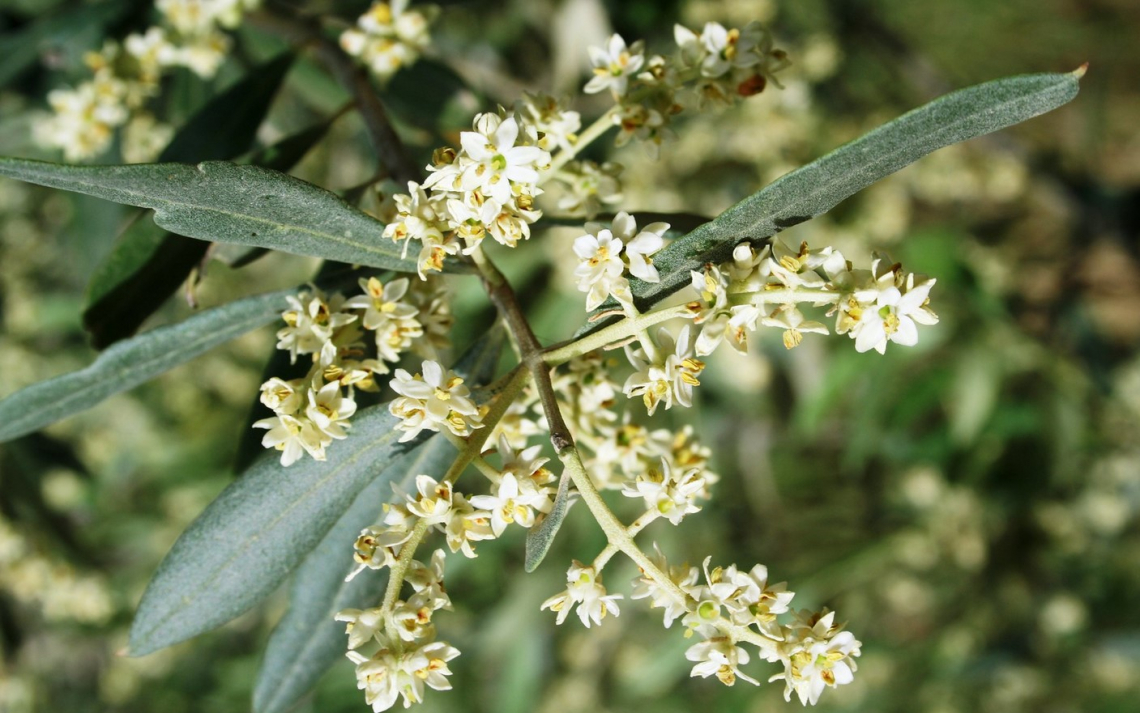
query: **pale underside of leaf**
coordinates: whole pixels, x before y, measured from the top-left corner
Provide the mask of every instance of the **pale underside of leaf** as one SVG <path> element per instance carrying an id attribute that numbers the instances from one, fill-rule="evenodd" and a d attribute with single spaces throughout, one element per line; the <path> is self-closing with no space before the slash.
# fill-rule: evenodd
<path id="1" fill-rule="evenodd" d="M 344 624 L 334 620 L 334 615 L 343 609 L 376 607 L 383 592 L 386 571 L 364 569 L 349 582 L 344 579 L 354 565 L 352 544 L 360 531 L 377 520 L 383 503 L 392 499 L 391 483 L 398 483 L 405 491 L 415 475 L 424 474 L 440 479 L 457 453 L 448 440 L 437 435 L 393 464 L 360 494 L 354 503 L 295 572 L 289 607 L 270 638 L 254 689 L 253 706 L 254 713 L 284 713 L 314 686 L 328 668 L 344 657 L 346 641 Z"/>
<path id="2" fill-rule="evenodd" d="M 304 458 L 287 469 L 280 466 L 276 452 L 268 452 L 222 493 L 182 535 L 164 559 L 143 596 L 130 629 L 129 655 L 141 656 L 208 631 L 240 615 L 273 591 L 326 534 L 359 494 L 386 466 L 432 434 L 425 431 L 415 440 L 399 443 L 398 419 L 389 413 L 385 404 L 362 410 L 354 417 L 349 437 L 330 446 L 326 462 Z M 489 379 L 498 361 L 504 333 L 496 328 L 483 337 L 455 367 L 476 384 Z"/>

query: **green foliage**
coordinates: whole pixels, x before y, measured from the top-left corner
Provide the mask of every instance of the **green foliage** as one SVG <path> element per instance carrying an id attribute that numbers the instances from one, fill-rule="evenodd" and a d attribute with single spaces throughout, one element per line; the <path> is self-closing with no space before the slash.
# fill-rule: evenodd
<path id="1" fill-rule="evenodd" d="M 12 439 L 89 408 L 111 395 L 132 388 L 229 340 L 275 320 L 287 305 L 285 297 L 296 292 L 292 289 L 239 300 L 195 315 L 180 323 L 152 330 L 132 339 L 117 344 L 103 353 L 87 368 L 33 385 L 0 401 L 0 441 Z"/>
<path id="2" fill-rule="evenodd" d="M 366 568 L 346 583 L 345 578 L 355 564 L 350 544 L 364 528 L 376 522 L 377 504 L 390 499 L 392 483 L 406 488 L 416 474 L 427 474 L 439 480 L 455 457 L 455 449 L 444 437 L 435 436 L 388 467 L 380 477 L 359 494 L 356 500 L 296 570 L 290 594 L 290 605 L 269 639 L 253 693 L 254 713 L 283 713 L 293 707 L 315 684 L 332 665 L 344 658 L 344 625 L 334 620 L 335 613 L 348 608 L 367 609 L 382 595 L 386 572 Z"/>
<path id="3" fill-rule="evenodd" d="M 348 263 L 415 273 L 415 261 L 403 258 L 401 247 L 381 237 L 385 225 L 328 191 L 271 169 L 214 161 L 196 165 L 169 164 L 106 166 L 73 166 L 0 157 L 0 175 L 155 210 L 155 223 L 173 232 L 197 239 L 268 248 Z"/>
<path id="4" fill-rule="evenodd" d="M 205 257 L 209 243 L 156 230 L 147 219 L 137 219 L 117 240 L 114 248 L 97 269 L 88 286 L 88 306 L 84 309 L 83 320 L 96 348 L 102 348 L 133 333 L 186 279 Z M 234 159 L 249 150 L 293 61 L 293 54 L 284 54 L 252 70 L 249 75 L 212 99 L 180 129 L 158 158 L 159 163 Z M 274 153 L 275 165 L 253 162 L 276 170 L 287 171 L 304 155 L 304 150 Z M 323 131 L 314 136 L 306 133 L 303 138 L 311 140 L 308 149 L 323 137 Z"/>
<path id="5" fill-rule="evenodd" d="M 332 451 L 327 461 L 303 459 L 285 471 L 274 452 L 265 453 L 244 475 L 226 489 L 180 537 L 162 563 L 141 599 L 131 628 L 129 654 L 139 657 L 208 631 L 237 617 L 272 592 L 321 540 L 363 490 L 379 476 L 387 482 L 404 475 L 388 466 L 431 434 L 401 444 L 398 418 L 389 413 L 386 404 L 362 410 L 354 417 L 351 434 Z M 496 368 L 504 334 L 496 329 L 480 340 L 456 366 L 456 371 L 485 383 Z"/>
<path id="6" fill-rule="evenodd" d="M 855 193 L 936 150 L 1022 122 L 1063 105 L 1075 97 L 1079 88 L 1079 73 L 1029 75 L 998 80 L 954 92 L 910 112 L 784 176 L 673 243 L 653 257 L 662 279 L 657 284 L 631 279 L 631 287 L 637 307 L 643 311 L 691 282 L 690 272 L 707 264 L 728 261 L 733 248 L 741 242 L 760 240 L 821 215 Z M 583 335 L 605 325 L 601 320 L 582 330 Z M 617 306 L 612 300 L 598 309 L 604 311 Z"/>

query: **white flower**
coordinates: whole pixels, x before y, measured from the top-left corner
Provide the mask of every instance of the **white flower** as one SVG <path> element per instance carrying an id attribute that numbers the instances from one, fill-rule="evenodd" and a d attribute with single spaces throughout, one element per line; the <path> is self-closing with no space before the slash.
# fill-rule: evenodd
<path id="1" fill-rule="evenodd" d="M 605 48 L 589 47 L 588 50 L 593 68 L 594 75 L 584 88 L 585 93 L 597 93 L 609 88 L 616 98 L 623 96 L 628 89 L 629 79 L 637 73 L 644 63 L 643 49 L 640 42 L 635 43 L 632 47 L 628 47 L 620 35 L 614 34 L 609 40 Z"/>
<path id="2" fill-rule="evenodd" d="M 574 607 L 578 605 L 578 615 L 584 626 L 590 629 L 591 623 L 600 625 L 603 618 L 610 613 L 616 616 L 620 613 L 616 600 L 623 597 L 619 595 L 608 595 L 593 567 L 584 565 L 575 560 L 567 573 L 568 589 L 548 599 L 539 607 L 544 610 L 548 608 L 558 613 L 556 624 L 562 624 Z"/>
<path id="3" fill-rule="evenodd" d="M 825 687 L 833 687 L 850 683 L 858 666 L 853 659 L 861 654 L 861 644 L 850 632 L 842 631 L 842 627 L 834 624 L 835 613 L 825 610 L 819 614 L 799 613 L 799 620 L 788 629 L 787 639 L 780 647 L 780 657 L 785 667 L 785 672 L 771 676 L 770 681 L 783 679 L 785 683 L 785 699 L 790 701 L 792 693 L 796 693 L 803 705 L 815 705 Z"/>
<path id="4" fill-rule="evenodd" d="M 393 320 L 414 320 L 418 313 L 417 308 L 406 302 L 401 301 L 407 292 L 409 284 L 407 277 L 393 280 L 386 285 L 382 283 L 374 276 L 367 279 L 362 278 L 358 281 L 364 293 L 349 299 L 343 304 L 343 309 L 361 309 L 365 310 L 361 323 L 365 329 L 376 330 Z"/>
<path id="5" fill-rule="evenodd" d="M 758 681 L 739 671 L 739 666 L 750 662 L 750 656 L 746 650 L 738 646 L 731 640 L 723 636 L 717 636 L 694 645 L 686 651 L 686 659 L 697 662 L 691 670 L 691 677 L 716 675 L 721 682 L 730 686 L 739 678 L 758 686 Z"/>
<path id="6" fill-rule="evenodd" d="M 474 551 L 473 542 L 495 538 L 491 526 L 491 513 L 481 510 L 476 510 L 462 494 L 454 491 L 452 501 L 452 514 L 445 526 L 446 541 L 451 552 L 462 551 L 466 557 L 473 558 L 477 556 Z"/>
<path id="7" fill-rule="evenodd" d="M 692 405 L 692 388 L 700 383 L 697 377 L 704 369 L 705 364 L 693 356 L 693 345 L 690 336 L 690 325 L 686 324 L 681 330 L 675 343 L 666 328 L 659 329 L 658 338 L 659 352 L 657 362 L 646 363 L 627 348 L 627 353 L 632 364 L 638 371 L 629 377 L 622 390 L 628 398 L 640 394 L 650 416 L 659 404 L 664 403 L 667 411 L 675 402 L 687 408 Z"/>
<path id="8" fill-rule="evenodd" d="M 807 332 L 823 334 L 828 334 L 827 327 L 818 322 L 806 320 L 800 311 L 793 305 L 785 305 L 775 310 L 771 315 L 762 318 L 761 323 L 767 326 L 772 326 L 784 328 L 784 332 L 782 338 L 785 348 L 789 350 L 799 345 L 802 340 L 802 333 Z"/>
<path id="9" fill-rule="evenodd" d="M 395 631 L 401 640 L 408 642 L 427 640 L 434 638 L 435 628 L 431 621 L 432 615 L 436 608 L 429 592 L 416 592 L 408 601 L 398 601 L 392 610 L 392 620 Z"/>
<path id="10" fill-rule="evenodd" d="M 377 637 L 383 631 L 385 624 L 382 615 L 382 609 L 377 608 L 363 610 L 355 609 L 346 609 L 336 613 L 335 621 L 347 622 L 346 632 L 349 636 L 348 649 L 357 649 Z"/>
<path id="11" fill-rule="evenodd" d="M 376 2 L 357 22 L 357 27 L 345 31 L 340 38 L 341 47 L 349 54 L 358 57 L 368 65 L 381 81 L 387 80 L 402 67 L 414 63 L 423 49 L 429 45 L 428 18 L 420 12 L 407 10 L 407 0 L 394 0 L 390 3 Z"/>
<path id="12" fill-rule="evenodd" d="M 280 464 L 287 467 L 295 462 L 306 452 L 316 460 L 322 461 L 326 459 L 325 448 L 331 440 L 326 436 L 307 418 L 284 415 L 280 415 L 257 421 L 253 424 L 254 428 L 270 429 L 262 438 L 262 446 L 266 448 L 274 448 L 282 452 Z"/>
<path id="13" fill-rule="evenodd" d="M 543 136 L 539 143 L 540 148 L 547 150 L 555 146 L 565 150 L 572 150 L 573 143 L 577 141 L 577 133 L 581 127 L 581 118 L 578 112 L 566 110 L 558 100 L 546 94 L 532 94 L 524 92 L 523 97 L 516 105 L 516 110 L 526 118 Z"/>
<path id="14" fill-rule="evenodd" d="M 297 379 L 287 381 L 273 376 L 261 386 L 261 403 L 280 415 L 294 415 L 303 404 L 303 397 L 300 388 L 304 382 Z"/>
<path id="15" fill-rule="evenodd" d="M 410 584 L 416 593 L 424 593 L 433 610 L 451 608 L 451 601 L 446 593 L 443 581 L 444 571 L 445 550 L 437 549 L 433 552 L 430 564 L 425 564 L 417 560 L 412 561 L 406 574 L 405 581 Z"/>
<path id="16" fill-rule="evenodd" d="M 382 648 L 370 658 L 351 650 L 346 656 L 356 664 L 357 687 L 364 690 L 366 701 L 378 713 L 392 707 L 401 696 L 405 707 L 422 702 L 425 685 L 435 690 L 451 690 L 451 685 L 447 678 L 451 673 L 446 663 L 458 656 L 459 651 L 445 642 L 436 641 L 419 646 L 404 646 L 402 655 L 394 653 L 390 644 L 382 641 Z"/>
<path id="17" fill-rule="evenodd" d="M 675 474 L 666 458 L 661 458 L 661 469 L 651 468 L 637 478 L 635 482 L 623 489 L 623 495 L 643 498 L 646 508 L 655 511 L 675 525 L 679 525 L 685 515 L 700 511 L 700 507 L 695 504 L 695 500 L 703 494 L 706 486 L 699 469 L 690 469 L 682 473 Z"/>
<path id="18" fill-rule="evenodd" d="M 669 629 L 674 620 L 688 612 L 687 601 L 679 599 L 670 588 L 665 587 L 643 573 L 633 580 L 634 588 L 630 599 L 649 598 L 651 608 L 664 608 L 664 626 Z M 674 584 L 685 590 L 696 584 L 699 576 L 699 569 L 686 565 L 680 566 L 670 566 L 655 542 L 654 544 L 655 556 L 650 557 L 654 564 L 669 577 Z"/>
<path id="19" fill-rule="evenodd" d="M 295 362 L 298 354 L 318 354 L 326 342 L 332 339 L 333 334 L 338 328 L 355 320 L 357 316 L 339 311 L 340 304 L 336 301 L 326 301 L 320 293 L 311 295 L 304 291 L 295 296 L 290 295 L 286 298 L 291 308 L 281 315 L 287 326 L 277 332 L 277 348 L 290 351 L 291 362 Z"/>
<path id="20" fill-rule="evenodd" d="M 520 489 L 518 480 L 513 473 L 505 473 L 498 484 L 495 495 L 482 495 L 470 497 L 470 501 L 473 506 L 491 513 L 491 527 L 495 537 L 500 537 L 507 525 L 514 523 L 526 528 L 533 526 L 535 519 L 535 509 L 541 512 L 549 512 L 552 505 L 548 489 L 537 489 L 532 485 L 528 488 L 529 493 Z"/>
<path id="21" fill-rule="evenodd" d="M 930 290 L 936 281 L 931 279 L 912 287 L 904 293 L 893 285 L 879 292 L 874 303 L 863 308 L 858 323 L 851 333 L 855 339 L 857 352 L 865 352 L 873 349 L 884 354 L 888 340 L 904 346 L 914 346 L 918 339 L 916 323 L 929 325 L 937 322 L 937 317 L 927 306 Z"/>
<path id="22" fill-rule="evenodd" d="M 446 523 L 451 515 L 453 492 L 451 484 L 445 481 L 441 483 L 426 475 L 417 475 L 415 480 L 419 496 L 414 498 L 407 495 L 408 510 L 418 517 L 426 520 L 430 524 Z"/>
<path id="23" fill-rule="evenodd" d="M 663 234 L 669 229 L 669 223 L 657 222 L 646 226 L 639 232 L 634 218 L 626 212 L 619 212 L 612 221 L 611 230 L 613 235 L 625 244 L 625 255 L 629 263 L 630 273 L 643 280 L 654 283 L 661 281 L 657 268 L 652 265 L 651 256 L 664 246 Z"/>
<path id="24" fill-rule="evenodd" d="M 465 154 L 472 162 L 463 171 L 463 185 L 466 190 L 478 189 L 501 204 L 511 201 L 513 194 L 510 182 L 532 185 L 537 183 L 538 173 L 536 169 L 549 163 L 550 155 L 536 146 L 515 145 L 519 137 L 520 127 L 514 116 L 501 121 L 497 115 L 486 114 L 476 118 L 475 127 L 480 130 L 461 132 L 460 141 Z"/>
<path id="25" fill-rule="evenodd" d="M 632 301 L 628 283 L 623 274 L 625 266 L 620 256 L 623 248 L 622 240 L 614 237 L 610 230 L 603 229 L 594 234 L 582 235 L 575 240 L 573 248 L 580 261 L 575 271 L 580 291 L 588 293 L 586 307 L 588 311 L 596 308 L 612 294 L 619 302 L 628 303 Z"/>
<path id="26" fill-rule="evenodd" d="M 366 527 L 354 543 L 354 561 L 357 565 L 346 577 L 346 581 L 350 581 L 365 568 L 376 570 L 396 564 L 399 547 L 410 538 L 412 533 L 406 522 L 399 516 L 408 512 L 404 508 L 385 505 L 389 516 L 395 515 L 397 517 L 386 517 L 386 527 Z"/>
<path id="27" fill-rule="evenodd" d="M 463 437 L 469 435 L 471 430 L 482 427 L 480 410 L 469 398 L 470 392 L 463 384 L 463 379 L 433 361 L 423 361 L 422 366 L 423 374 L 412 375 L 402 369 L 397 369 L 390 387 L 401 396 L 391 402 L 389 408 L 390 412 L 401 419 L 396 428 L 406 431 L 399 441 L 404 442 L 414 438 L 423 430 L 439 431 L 444 426 L 455 435 Z"/>
<path id="28" fill-rule="evenodd" d="M 383 648 L 370 657 L 366 657 L 353 650 L 347 651 L 347 656 L 356 666 L 355 670 L 358 688 L 365 691 L 365 699 L 375 713 L 379 713 L 392 707 L 400 694 L 401 686 L 410 685 L 409 676 L 400 670 L 399 661 L 394 653 L 387 648 Z"/>
<path id="29" fill-rule="evenodd" d="M 356 411 L 355 401 L 344 396 L 339 382 L 333 381 L 316 390 L 310 389 L 308 393 L 308 404 L 305 414 L 322 434 L 332 439 L 342 439 L 348 436 L 346 431 L 349 427 L 348 420 Z"/>

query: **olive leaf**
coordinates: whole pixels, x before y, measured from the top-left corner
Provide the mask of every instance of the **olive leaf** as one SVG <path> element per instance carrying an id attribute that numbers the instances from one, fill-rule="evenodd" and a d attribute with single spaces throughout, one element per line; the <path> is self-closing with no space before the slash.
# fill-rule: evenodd
<path id="1" fill-rule="evenodd" d="M 652 259 L 662 279 L 654 284 L 634 278 L 630 280 L 635 305 L 643 311 L 690 283 L 692 270 L 700 270 L 706 262 L 726 262 L 736 244 L 765 238 L 824 213 L 858 191 L 938 149 L 1011 126 L 1061 106 L 1076 96 L 1083 70 L 1072 73 L 1024 75 L 993 81 L 947 94 L 888 123 L 814 161 L 787 174 L 660 251 Z M 613 320 L 597 320 L 578 332 L 578 337 L 595 331 Z M 618 305 L 611 298 L 597 312 L 614 309 Z"/>
<path id="2" fill-rule="evenodd" d="M 286 469 L 279 464 L 276 452 L 266 452 L 249 470 L 222 492 L 184 532 L 161 563 L 140 602 L 130 631 L 129 655 L 141 656 L 190 638 L 221 625 L 242 614 L 272 592 L 328 532 L 365 487 L 385 471 L 392 462 L 428 438 L 430 431 L 411 441 L 399 442 L 398 420 L 384 404 L 362 410 L 353 417 L 350 436 L 329 448 L 327 461 L 304 458 Z M 477 384 L 487 381 L 496 368 L 503 339 L 502 329 L 495 329 L 483 336 L 454 368 Z"/>
<path id="3" fill-rule="evenodd" d="M 296 293 L 295 288 L 238 300 L 194 315 L 179 323 L 154 329 L 128 340 L 119 342 L 104 352 L 87 368 L 38 383 L 21 390 L 0 401 L 0 441 L 9 440 L 37 430 L 49 424 L 89 408 L 111 395 L 129 389 L 179 365 L 218 345 L 277 319 L 287 306 L 286 296 Z"/>
<path id="4" fill-rule="evenodd" d="M 346 640 L 344 624 L 334 621 L 334 614 L 346 608 L 367 608 L 376 605 L 382 596 L 386 577 L 384 571 L 365 569 L 348 582 L 344 579 L 354 566 L 352 543 L 362 530 L 376 521 L 383 503 L 391 498 L 391 483 L 407 484 L 417 474 L 428 474 L 440 480 L 456 456 L 456 450 L 447 439 L 437 435 L 393 464 L 358 496 L 353 504 L 296 570 L 288 609 L 270 637 L 253 692 L 254 713 L 282 713 L 288 710 L 315 685 L 328 668 L 344 657 Z"/>
<path id="5" fill-rule="evenodd" d="M 385 224 L 345 202 L 333 193 L 296 178 L 265 168 L 213 161 L 192 165 L 174 163 L 108 166 L 76 166 L 0 157 L 0 175 L 36 184 L 68 190 L 126 204 L 155 210 L 154 223 L 175 233 L 202 240 L 261 247 L 347 263 L 415 273 L 415 260 L 402 257 L 402 247 L 382 237 Z M 461 269 L 458 264 L 446 264 L 445 269 L 456 271 Z"/>

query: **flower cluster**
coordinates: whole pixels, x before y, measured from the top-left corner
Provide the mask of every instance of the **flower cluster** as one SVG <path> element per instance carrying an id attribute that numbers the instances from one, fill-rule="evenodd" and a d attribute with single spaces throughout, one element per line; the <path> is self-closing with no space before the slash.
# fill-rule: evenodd
<path id="1" fill-rule="evenodd" d="M 438 345 L 438 329 L 434 334 L 425 330 L 425 325 L 448 321 L 447 301 L 441 297 L 442 284 L 437 281 L 412 285 L 406 277 L 384 283 L 374 277 L 360 280 L 361 294 L 348 298 L 338 294 L 326 295 L 318 290 L 288 297 L 290 308 L 281 315 L 287 325 L 277 332 L 278 348 L 289 352 L 292 363 L 300 356 L 309 356 L 313 363 L 305 377 L 294 379 L 271 378 L 261 386 L 261 402 L 273 411 L 275 416 L 257 421 L 253 427 L 267 429 L 261 445 L 282 451 L 281 463 L 287 467 L 307 453 L 316 460 L 325 460 L 327 447 L 335 440 L 345 439 L 355 407 L 354 390 L 377 391 L 376 376 L 390 373 L 389 364 L 398 361 L 404 353 L 414 349 L 432 356 Z M 402 370 L 397 370 L 394 385 L 412 377 Z M 432 417 L 424 415 L 419 428 L 432 428 Z M 365 341 L 365 332 L 372 332 L 371 345 Z"/>
<path id="2" fill-rule="evenodd" d="M 855 269 L 832 247 L 812 251 L 805 242 L 794 251 L 777 239 L 757 252 L 750 244 L 741 244 L 734 250 L 732 261 L 721 265 L 707 265 L 702 272 L 693 271 L 691 286 L 700 296 L 701 310 L 694 321 L 702 327 L 695 343 L 695 354 L 702 356 L 712 353 L 723 340 L 742 353 L 747 351 L 747 334 L 761 325 L 782 328 L 784 346 L 790 350 L 801 343 L 804 332 L 827 334 L 827 327 L 821 322 L 808 320 L 799 310 L 798 303 L 829 307 L 828 316 L 835 316 L 835 332 L 851 336 L 859 353 L 873 349 L 884 354 L 888 341 L 910 347 L 917 343 L 916 324 L 933 325 L 939 320 L 929 306 L 929 292 L 936 281 L 903 271 L 901 265 L 876 254 L 869 269 Z"/>
<path id="3" fill-rule="evenodd" d="M 444 552 L 437 549 L 428 565 L 412 559 L 406 580 L 415 592 L 405 600 L 397 600 L 392 606 L 366 609 L 347 609 L 336 613 L 336 620 L 347 623 L 346 629 L 349 639 L 347 656 L 355 664 L 358 687 L 365 691 L 366 702 L 377 712 L 390 709 L 401 696 L 405 707 L 422 702 L 426 686 L 436 690 L 450 690 L 448 662 L 459 655 L 459 650 L 443 641 L 435 641 L 434 613 L 441 609 L 451 610 L 451 602 L 444 588 L 443 575 Z M 376 649 L 370 656 L 359 651 L 367 646 Z"/>
<path id="4" fill-rule="evenodd" d="M 405 253 L 411 240 L 420 241 L 421 248 L 417 261 L 421 278 L 428 272 L 442 270 L 443 260 L 449 255 L 475 252 L 488 235 L 501 244 L 511 247 L 530 237 L 530 226 L 542 215 L 534 206 L 540 170 L 549 165 L 551 155 L 541 147 L 538 126 L 516 115 L 485 113 L 474 118 L 474 130 L 460 133 L 461 150 L 443 149 L 436 151 L 428 179 L 421 185 L 410 181 L 408 194 L 394 196 L 398 213 L 383 235 L 405 245 Z"/>
<path id="5" fill-rule="evenodd" d="M 707 23 L 699 35 L 680 25 L 674 27 L 674 37 L 677 47 L 672 56 L 647 55 L 641 41 L 628 45 L 620 35 L 613 35 L 604 48 L 590 48 L 593 76 L 583 90 L 588 93 L 610 92 L 618 104 L 612 120 L 621 129 L 616 144 L 621 145 L 636 137 L 654 152 L 671 134 L 671 118 L 692 106 L 699 109 L 711 104 L 731 105 L 738 97 L 747 97 L 760 93 L 788 63 L 785 52 L 774 48 L 771 35 L 756 22 L 741 29 L 728 29 L 717 23 Z"/>
<path id="6" fill-rule="evenodd" d="M 486 465 L 484 473 L 490 482 L 489 493 L 469 496 L 455 489 L 453 472 L 438 480 L 424 473 L 415 477 L 416 494 L 403 494 L 397 489 L 398 501 L 385 505 L 382 522 L 363 531 L 355 544 L 356 567 L 349 575 L 349 580 L 365 569 L 397 568 L 402 561 L 409 562 L 402 579 L 415 591 L 408 599 L 384 600 L 378 607 L 363 610 L 349 609 L 337 613 L 337 620 L 347 622 L 348 656 L 356 665 L 358 684 L 375 711 L 387 710 L 402 695 L 405 706 L 422 700 L 425 685 L 436 690 L 449 690 L 447 662 L 459 654 L 458 649 L 435 639 L 434 612 L 451 606 L 443 584 L 444 550 L 438 548 L 427 565 L 410 558 L 404 548 L 430 530 L 444 535 L 449 550 L 475 558 L 474 543 L 499 537 L 513 524 L 527 529 L 552 508 L 554 475 L 545 467 L 547 459 L 539 456 L 540 445 L 516 450 L 501 436 L 497 446 L 501 462 L 498 469 Z M 366 656 L 357 650 L 376 641 L 379 645 L 374 655 Z M 426 361 L 425 372 L 439 366 Z"/>
<path id="7" fill-rule="evenodd" d="M 407 10 L 408 0 L 392 0 L 392 2 L 375 2 L 368 11 L 358 18 L 356 26 L 342 33 L 340 37 L 340 45 L 349 54 L 360 59 L 382 81 L 386 81 L 402 67 L 413 64 L 430 42 L 428 27 L 436 9 L 430 7 L 422 11 Z"/>
<path id="8" fill-rule="evenodd" d="M 45 145 L 62 149 L 68 161 L 89 159 L 100 154 L 111 144 L 116 128 L 124 127 L 124 157 L 130 162 L 151 160 L 170 139 L 173 131 L 145 111 L 146 100 L 157 94 L 162 73 L 173 67 L 186 67 L 203 78 L 213 77 L 228 51 L 231 42 L 222 29 L 232 30 L 240 24 L 244 13 L 257 5 L 260 0 L 156 0 L 155 6 L 161 17 L 161 24 L 127 36 L 121 43 L 107 41 L 101 51 L 88 53 L 84 60 L 93 73 L 93 78 L 74 88 L 52 90 L 47 99 L 55 115 L 36 127 L 37 139 Z"/>
<path id="9" fill-rule="evenodd" d="M 740 643 L 756 644 L 763 660 L 784 665 L 784 672 L 772 676 L 770 680 L 785 680 L 785 698 L 795 692 L 803 704 L 815 704 L 824 688 L 850 683 L 857 667 L 854 658 L 860 656 L 860 642 L 834 622 L 835 612 L 791 612 L 790 605 L 795 593 L 787 591 L 785 583 L 770 584 L 766 566 L 757 565 L 745 573 L 734 565 L 709 569 L 710 557 L 704 561 L 703 574 L 696 567 L 668 565 L 658 549 L 653 564 L 666 576 L 664 581 L 644 573 L 634 581 L 633 599 L 648 599 L 650 607 L 664 610 L 664 624 L 668 629 L 678 617 L 687 628 L 686 636 L 699 635 L 704 639 L 686 650 L 686 657 L 695 663 L 690 675 L 704 677 L 715 676 L 726 685 L 733 685 L 738 678 L 757 685 L 758 681 L 739 669 L 751 661 L 751 655 Z M 778 620 L 781 615 L 791 615 L 792 621 L 783 625 Z"/>

